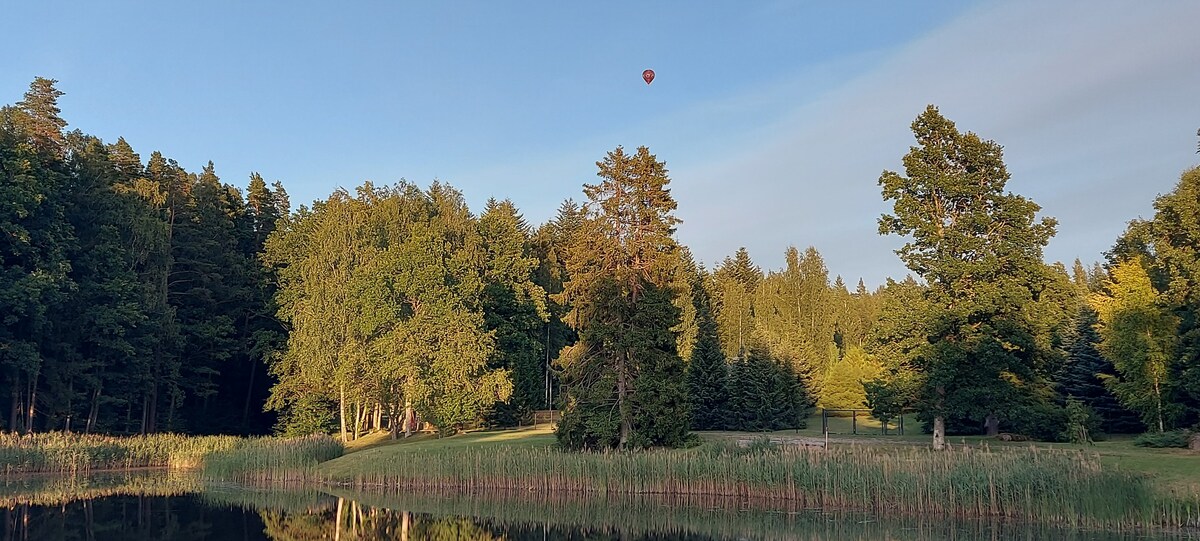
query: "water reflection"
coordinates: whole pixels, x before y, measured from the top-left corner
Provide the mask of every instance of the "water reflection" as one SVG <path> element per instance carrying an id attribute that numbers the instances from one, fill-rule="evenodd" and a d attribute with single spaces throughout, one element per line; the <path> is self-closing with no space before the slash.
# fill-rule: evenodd
<path id="1" fill-rule="evenodd" d="M 1132 533 L 1082 532 L 1051 525 L 1029 526 L 978 521 L 918 520 L 877 520 L 865 515 L 833 515 L 802 511 L 787 513 L 740 510 L 738 502 L 682 501 L 650 497 L 610 499 L 565 495 L 557 499 L 531 500 L 517 496 L 383 495 L 340 491 L 292 490 L 253 491 L 229 486 L 203 486 L 197 479 L 159 474 L 123 474 L 103 479 L 26 478 L 0 480 L 0 504 L 3 508 L 3 541 L 56 540 L 182 540 L 364 541 L 387 540 L 418 541 L 545 541 L 549 540 L 694 541 L 772 540 L 1005 541 L 1052 539 L 1110 541 L 1130 539 L 1197 539 L 1182 533 L 1149 535 Z"/>

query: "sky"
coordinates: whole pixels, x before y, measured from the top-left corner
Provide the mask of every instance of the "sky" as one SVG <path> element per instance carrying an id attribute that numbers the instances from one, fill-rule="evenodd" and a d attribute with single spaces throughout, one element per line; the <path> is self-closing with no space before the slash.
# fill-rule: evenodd
<path id="1" fill-rule="evenodd" d="M 596 161 L 619 145 L 631 149 L 644 145 L 668 165 L 681 223 L 677 236 L 709 268 L 744 245 L 764 271 L 782 267 L 785 248 L 816 246 L 832 274 L 873 287 L 908 272 L 893 252 L 904 239 L 878 236 L 876 219 L 890 209 L 876 183 L 882 170 L 898 170 L 912 140 L 910 122 L 930 103 L 959 126 L 1003 145 L 1012 191 L 1032 199 L 1060 224 L 1046 252 L 1047 261 L 1099 260 L 1131 218 L 1152 216 L 1155 196 L 1172 190 L 1182 171 L 1200 163 L 1196 150 L 1200 107 L 1200 1 L 824 2 L 274 2 L 245 0 L 195 2 L 25 2 L 5 7 L 6 30 L 0 34 L 0 103 L 16 103 L 36 75 L 59 80 L 61 115 L 74 127 L 110 142 L 122 136 L 145 158 L 156 149 L 196 172 L 211 159 L 223 181 L 243 187 L 252 171 L 285 184 L 295 206 L 362 183 L 446 182 L 461 190 L 477 212 L 488 198 L 510 198 L 533 225 L 551 218 L 563 199 L 582 199 L 581 184 L 595 182 Z M 652 86 L 640 79 L 647 67 L 658 74 Z"/>

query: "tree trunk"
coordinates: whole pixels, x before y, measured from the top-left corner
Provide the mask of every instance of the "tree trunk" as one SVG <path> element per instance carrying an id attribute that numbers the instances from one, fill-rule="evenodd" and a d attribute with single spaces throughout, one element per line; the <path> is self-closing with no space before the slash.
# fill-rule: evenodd
<path id="1" fill-rule="evenodd" d="M 361 436 L 361 431 L 363 420 L 363 408 L 361 402 L 356 401 L 354 405 L 353 439 L 358 440 Z"/>
<path id="2" fill-rule="evenodd" d="M 27 434 L 33 432 L 37 391 L 37 384 L 38 374 L 36 371 L 29 379 L 29 385 L 28 400 L 25 424 L 25 430 Z"/>
<path id="3" fill-rule="evenodd" d="M 243 431 L 249 432 L 248 429 L 248 416 L 254 388 L 254 383 L 258 361 L 254 360 L 250 361 L 251 366 L 245 398 L 242 419 L 242 423 L 241 421 Z"/>
<path id="4" fill-rule="evenodd" d="M 18 426 L 20 407 L 20 391 L 19 372 L 14 369 L 13 380 L 11 391 L 11 403 L 9 429 L 13 433 L 19 433 L 19 426 Z"/>
<path id="5" fill-rule="evenodd" d="M 345 388 L 345 385 L 344 383 L 340 385 L 339 400 L 339 412 L 340 432 L 343 443 L 348 443 L 348 439 L 346 417 Z"/>
<path id="6" fill-rule="evenodd" d="M 89 434 L 94 430 L 97 421 L 101 389 L 98 385 L 94 391 L 91 403 L 91 406 L 85 428 L 85 433 Z"/>
<path id="7" fill-rule="evenodd" d="M 945 450 L 945 429 L 944 418 L 939 415 L 934 418 L 933 439 L 933 450 Z"/>
<path id="8" fill-rule="evenodd" d="M 415 412 L 412 407 L 410 402 L 406 401 L 404 412 L 404 432 L 405 438 L 411 437 L 415 421 Z"/>
<path id="9" fill-rule="evenodd" d="M 998 435 L 999 431 L 999 421 L 994 413 L 989 413 L 985 421 L 985 432 L 987 437 L 994 437 Z"/>
<path id="10" fill-rule="evenodd" d="M 618 409 L 620 417 L 620 424 L 619 447 L 623 449 L 628 445 L 631 432 L 631 409 L 628 403 L 627 373 L 628 371 L 626 354 L 625 356 L 624 351 L 618 358 L 617 372 L 618 382 Z"/>

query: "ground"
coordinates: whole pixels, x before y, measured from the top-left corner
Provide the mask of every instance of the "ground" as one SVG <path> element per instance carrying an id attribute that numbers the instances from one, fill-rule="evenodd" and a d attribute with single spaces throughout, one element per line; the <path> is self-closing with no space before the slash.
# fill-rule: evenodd
<path id="1" fill-rule="evenodd" d="M 1158 489 L 1180 493 L 1200 494 L 1200 454 L 1181 449 L 1154 449 L 1135 447 L 1129 437 L 1098 442 L 1094 445 L 1079 445 L 1032 442 L 1001 442 L 991 437 L 948 437 L 950 445 L 986 445 L 996 448 L 1023 448 L 1031 446 L 1079 450 L 1098 454 L 1105 465 L 1148 475 L 1155 479 Z M 386 433 L 369 435 L 347 446 L 347 455 L 321 465 L 328 473 L 350 474 L 358 469 L 358 464 L 400 454 L 444 451 L 472 446 L 523 447 L 551 447 L 555 442 L 553 432 L 548 426 L 536 428 L 472 432 L 441 438 L 426 433 L 406 439 L 391 440 Z M 859 420 L 860 435 L 849 434 L 850 419 L 835 418 L 830 420 L 831 432 L 846 432 L 841 434 L 830 434 L 829 445 L 871 445 L 894 446 L 929 445 L 930 435 L 921 434 L 916 419 L 906 420 L 906 436 L 880 435 L 878 422 Z M 778 442 L 823 443 L 820 416 L 809 418 L 807 429 L 763 433 L 722 431 L 697 432 L 704 440 L 724 439 L 751 440 L 765 435 Z"/>

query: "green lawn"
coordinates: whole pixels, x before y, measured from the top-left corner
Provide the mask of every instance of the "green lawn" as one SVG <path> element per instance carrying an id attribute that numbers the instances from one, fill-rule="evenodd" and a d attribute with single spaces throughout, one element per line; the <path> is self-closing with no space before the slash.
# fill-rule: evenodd
<path id="1" fill-rule="evenodd" d="M 347 446 L 347 454 L 339 458 L 322 463 L 320 467 L 323 473 L 339 476 L 352 477 L 354 472 L 362 470 L 361 464 L 387 458 L 417 453 L 434 453 L 474 447 L 547 447 L 555 443 L 554 433 L 547 425 L 537 428 L 528 428 L 512 430 L 471 432 L 440 438 L 433 435 L 425 434 L 391 440 L 384 433 L 380 436 L 372 436 L 369 444 L 357 446 L 353 444 Z"/>

